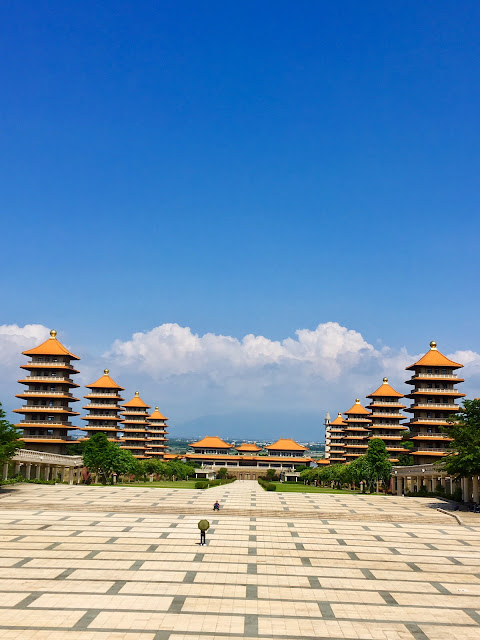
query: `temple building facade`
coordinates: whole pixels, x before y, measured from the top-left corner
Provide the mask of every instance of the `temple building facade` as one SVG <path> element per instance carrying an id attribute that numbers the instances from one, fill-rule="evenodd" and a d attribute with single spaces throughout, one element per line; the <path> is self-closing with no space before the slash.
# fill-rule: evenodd
<path id="1" fill-rule="evenodd" d="M 70 377 L 79 373 L 71 363 L 80 359 L 63 346 L 57 338 L 57 331 L 51 330 L 49 339 L 40 345 L 23 352 L 23 355 L 31 357 L 30 361 L 20 367 L 29 373 L 17 382 L 26 385 L 26 389 L 15 397 L 25 400 L 25 404 L 14 412 L 25 415 L 15 426 L 23 431 L 22 439 L 27 449 L 51 453 L 64 454 L 67 446 L 73 439 L 69 434 L 69 430 L 75 429 L 70 419 L 80 414 L 70 408 L 70 403 L 80 401 L 72 395 L 71 389 L 80 387 Z"/>
<path id="2" fill-rule="evenodd" d="M 147 436 L 148 448 L 145 453 L 149 456 L 158 459 L 164 459 L 165 455 L 168 451 L 167 446 L 167 418 L 160 413 L 158 405 L 153 412 L 148 417 L 148 431 Z"/>
<path id="3" fill-rule="evenodd" d="M 412 405 L 405 410 L 412 414 L 408 426 L 414 446 L 413 453 L 415 464 L 422 464 L 434 462 L 445 455 L 451 439 L 446 432 L 447 420 L 450 415 L 456 413 L 459 408 L 455 401 L 465 396 L 454 385 L 465 381 L 456 375 L 455 371 L 464 366 L 449 359 L 438 351 L 436 342 L 432 341 L 428 352 L 416 362 L 406 368 L 413 375 L 405 383 L 413 387 L 412 391 L 406 396 L 412 400 Z"/>
<path id="4" fill-rule="evenodd" d="M 87 421 L 87 425 L 81 429 L 88 433 L 84 439 L 85 441 L 93 435 L 100 432 L 106 434 L 108 439 L 117 442 L 119 441 L 119 436 L 122 430 L 119 425 L 122 421 L 118 414 L 122 410 L 119 403 L 125 399 L 119 393 L 125 390 L 115 382 L 109 375 L 109 370 L 105 368 L 104 373 L 97 381 L 86 386 L 90 391 L 83 397 L 90 402 L 82 408 L 88 410 L 88 415 L 80 419 Z"/>
<path id="5" fill-rule="evenodd" d="M 346 461 L 345 454 L 344 440 L 345 428 L 347 425 L 340 412 L 333 421 L 329 421 L 326 427 L 326 444 L 328 441 L 328 451 L 326 445 L 326 453 L 325 457 L 332 463 L 343 463 Z"/>
<path id="6" fill-rule="evenodd" d="M 370 412 L 360 404 L 360 400 L 357 398 L 354 405 L 348 411 L 344 412 L 345 417 L 345 423 L 343 439 L 344 443 L 344 455 L 346 462 L 350 462 L 367 452 L 371 421 Z"/>
<path id="7" fill-rule="evenodd" d="M 381 386 L 366 397 L 372 400 L 368 406 L 370 413 L 370 439 L 378 438 L 384 441 L 391 463 L 398 463 L 398 455 L 402 453 L 408 453 L 409 449 L 405 448 L 402 444 L 402 435 L 409 429 L 400 423 L 407 418 L 400 411 L 406 407 L 400 401 L 404 396 L 393 388 L 388 384 L 388 379 L 385 377 Z"/>
<path id="8" fill-rule="evenodd" d="M 134 457 L 141 459 L 149 457 L 149 451 L 147 434 L 149 425 L 148 418 L 148 409 L 151 407 L 145 403 L 140 397 L 136 390 L 134 398 L 121 406 L 124 407 L 123 416 L 121 447 L 130 450 Z"/>
<path id="9" fill-rule="evenodd" d="M 279 474 L 299 475 L 296 471 L 298 467 L 311 466 L 318 464 L 328 464 L 327 460 L 314 460 L 307 455 L 308 449 L 291 439 L 281 439 L 271 445 L 267 445 L 263 450 L 254 445 L 244 444 L 236 448 L 217 437 L 206 437 L 190 446 L 195 452 L 184 454 L 183 459 L 195 467 L 197 477 L 213 477 L 220 468 L 226 468 L 229 474 L 239 479 L 254 480 L 265 474 L 268 469 L 274 469 Z M 262 450 L 265 454 L 261 455 Z"/>

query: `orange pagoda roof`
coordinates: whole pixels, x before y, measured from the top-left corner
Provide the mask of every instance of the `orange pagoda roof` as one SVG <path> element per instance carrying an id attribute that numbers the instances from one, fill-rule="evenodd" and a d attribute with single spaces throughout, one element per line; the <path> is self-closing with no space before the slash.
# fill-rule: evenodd
<path id="1" fill-rule="evenodd" d="M 342 417 L 341 413 L 339 412 L 337 416 L 334 420 L 329 423 L 329 425 L 336 425 L 345 426 L 346 424 Z"/>
<path id="2" fill-rule="evenodd" d="M 370 412 L 360 404 L 360 400 L 356 398 L 356 401 L 354 405 L 349 410 L 344 412 L 344 413 L 348 415 L 349 414 L 357 415 L 361 414 L 368 415 L 370 414 Z"/>
<path id="3" fill-rule="evenodd" d="M 137 390 L 134 397 L 130 401 L 126 403 L 121 405 L 121 406 L 126 407 L 135 407 L 150 408 L 150 405 L 148 405 L 139 397 L 139 393 Z"/>
<path id="4" fill-rule="evenodd" d="M 159 410 L 158 406 L 157 406 L 150 416 L 147 417 L 154 420 L 168 420 L 168 418 L 167 418 L 160 413 Z"/>
<path id="5" fill-rule="evenodd" d="M 242 445 L 235 447 L 237 451 L 244 452 L 256 452 L 261 451 L 261 448 L 256 445 L 257 444 L 242 443 Z"/>
<path id="6" fill-rule="evenodd" d="M 418 366 L 432 366 L 436 367 L 440 366 L 447 367 L 460 368 L 464 366 L 451 360 L 438 351 L 436 342 L 432 341 L 430 344 L 430 350 L 419 360 L 415 363 L 405 368 L 408 370 L 411 370 Z"/>
<path id="7" fill-rule="evenodd" d="M 68 351 L 56 338 L 57 332 L 51 329 L 50 334 L 51 337 L 40 345 L 29 350 L 22 352 L 23 355 L 55 355 L 68 356 L 75 360 L 80 360 L 80 358 Z"/>
<path id="8" fill-rule="evenodd" d="M 109 369 L 104 369 L 104 375 L 95 382 L 85 386 L 92 389 L 95 388 L 111 388 L 123 391 L 124 389 L 116 383 L 113 380 L 109 375 Z"/>
<path id="9" fill-rule="evenodd" d="M 265 447 L 268 450 L 280 450 L 287 451 L 285 450 L 305 451 L 309 449 L 297 443 L 292 439 L 279 439 L 278 441 L 272 444 Z"/>
<path id="10" fill-rule="evenodd" d="M 233 448 L 232 445 L 228 444 L 218 437 L 219 436 L 214 437 L 210 437 L 208 436 L 195 443 L 191 443 L 190 446 L 194 448 L 206 448 L 219 449 L 223 448 L 226 449 Z"/>
<path id="11" fill-rule="evenodd" d="M 383 378 L 383 383 L 377 390 L 366 396 L 368 398 L 388 396 L 399 398 L 405 397 L 402 394 L 393 389 L 388 383 L 388 378 Z"/>

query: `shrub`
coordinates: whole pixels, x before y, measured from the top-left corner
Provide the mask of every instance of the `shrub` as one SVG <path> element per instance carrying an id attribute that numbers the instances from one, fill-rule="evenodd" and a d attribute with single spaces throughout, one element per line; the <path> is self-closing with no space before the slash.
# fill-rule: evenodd
<path id="1" fill-rule="evenodd" d="M 195 483 L 195 489 L 205 489 L 216 486 L 227 484 L 234 482 L 235 478 L 231 479 L 226 479 L 204 480 L 200 480 Z"/>
<path id="2" fill-rule="evenodd" d="M 463 495 L 461 487 L 456 487 L 458 488 L 455 488 L 452 494 L 452 497 L 454 501 L 461 502 L 463 499 Z"/>
<path id="3" fill-rule="evenodd" d="M 276 485 L 272 483 L 267 481 L 264 477 L 259 477 L 257 482 L 261 485 L 264 490 L 269 491 L 276 491 Z"/>

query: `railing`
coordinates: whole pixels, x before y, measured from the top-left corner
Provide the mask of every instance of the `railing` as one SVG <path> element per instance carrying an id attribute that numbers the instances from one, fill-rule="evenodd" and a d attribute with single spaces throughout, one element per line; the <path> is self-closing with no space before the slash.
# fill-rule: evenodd
<path id="1" fill-rule="evenodd" d="M 33 367 L 31 366 L 38 367 L 42 367 L 47 369 L 53 367 L 60 367 L 73 369 L 74 368 L 70 363 L 66 362 L 57 362 L 37 361 L 32 361 L 23 366 L 22 364 L 22 368 Z"/>
<path id="2" fill-rule="evenodd" d="M 458 379 L 458 376 L 454 374 L 445 374 L 441 373 L 435 374 L 423 373 L 419 373 L 417 374 L 413 374 L 410 379 L 423 378 L 443 378 L 454 379 Z"/>
<path id="3" fill-rule="evenodd" d="M 27 395 L 37 396 L 41 395 L 48 396 L 64 396 L 73 397 L 73 394 L 69 392 L 59 391 L 44 391 L 30 390 L 26 390 L 19 394 L 17 395 Z"/>
<path id="4" fill-rule="evenodd" d="M 428 418 L 419 417 L 415 418 L 411 418 L 411 423 L 407 423 L 407 425 L 412 423 L 412 422 L 425 423 L 444 423 L 446 422 L 446 418 Z"/>
<path id="5" fill-rule="evenodd" d="M 71 456 L 49 453 L 34 451 L 35 450 L 19 449 L 11 460 L 23 462 L 40 462 L 45 464 L 54 463 L 64 466 L 83 466 L 83 461 L 82 456 Z"/>
<path id="6" fill-rule="evenodd" d="M 431 388 L 417 387 L 414 393 L 424 393 L 438 395 L 459 393 L 459 389 L 437 389 Z"/>
<path id="7" fill-rule="evenodd" d="M 69 413 L 71 410 L 69 406 L 53 405 L 55 406 L 39 405 L 30 405 L 21 405 L 21 409 L 27 410 L 31 412 L 42 411 L 46 412 L 51 411 L 57 411 Z"/>
<path id="8" fill-rule="evenodd" d="M 59 382 L 69 382 L 73 384 L 75 384 L 72 379 L 68 377 L 48 376 L 27 376 L 26 375 L 25 380 L 32 381 L 47 381 L 52 383 Z"/>
<path id="9" fill-rule="evenodd" d="M 416 408 L 420 409 L 437 408 L 451 408 L 453 412 L 458 411 L 459 407 L 458 405 L 447 403 L 416 403 L 411 405 L 410 409 L 416 409 Z"/>
<path id="10" fill-rule="evenodd" d="M 57 435 L 47 434 L 49 435 L 27 434 L 23 434 L 20 439 L 27 440 L 35 440 L 54 439 L 64 441 L 75 441 L 76 439 L 71 436 L 65 436 L 61 434 Z"/>
<path id="11" fill-rule="evenodd" d="M 394 428 L 399 429 L 397 428 L 403 429 L 407 429 L 406 425 L 400 424 L 393 424 L 382 422 L 376 422 L 371 425 L 370 430 L 373 430 L 378 427 L 383 427 Z"/>
<path id="12" fill-rule="evenodd" d="M 400 405 L 402 404 L 398 401 L 382 401 L 378 400 L 376 401 L 372 401 L 369 406 L 373 407 L 377 406 L 388 405 Z"/>
<path id="13" fill-rule="evenodd" d="M 84 397 L 87 398 L 95 397 L 100 396 L 114 396 L 120 398 L 119 394 L 115 392 L 105 392 L 101 391 L 103 392 L 92 392 L 85 395 Z"/>
<path id="14" fill-rule="evenodd" d="M 431 451 L 432 452 L 442 452 L 447 453 L 447 449 L 445 448 L 440 448 L 420 447 L 412 450 L 411 451 L 412 454 L 419 453 L 417 452 L 427 453 Z"/>
<path id="15" fill-rule="evenodd" d="M 49 427 L 60 426 L 71 427 L 73 426 L 71 422 L 67 421 L 50 421 L 42 420 L 38 419 L 40 420 L 20 420 L 19 424 L 36 424 L 34 425 L 40 424 L 44 424 Z"/>
<path id="16" fill-rule="evenodd" d="M 417 437 L 426 438 L 431 438 L 440 440 L 445 439 L 449 441 L 452 439 L 450 438 L 449 438 L 448 434 L 440 433 L 434 434 L 426 433 L 428 434 L 422 433 L 417 433 L 412 436 L 412 437 L 417 438 Z"/>
<path id="17" fill-rule="evenodd" d="M 120 408 L 117 404 L 113 403 L 92 403 L 85 405 L 84 409 L 98 409 L 96 408 L 103 409 L 110 409 L 119 411 L 121 409 Z"/>

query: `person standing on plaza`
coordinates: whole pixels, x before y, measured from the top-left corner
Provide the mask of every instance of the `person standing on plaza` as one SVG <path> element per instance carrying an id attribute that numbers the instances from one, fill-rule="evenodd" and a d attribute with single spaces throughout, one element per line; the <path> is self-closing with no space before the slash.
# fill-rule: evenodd
<path id="1" fill-rule="evenodd" d="M 208 521 L 206 520 L 200 520 L 198 523 L 198 527 L 200 530 L 200 545 L 203 546 L 206 544 L 206 531 L 209 529 L 210 525 Z"/>

